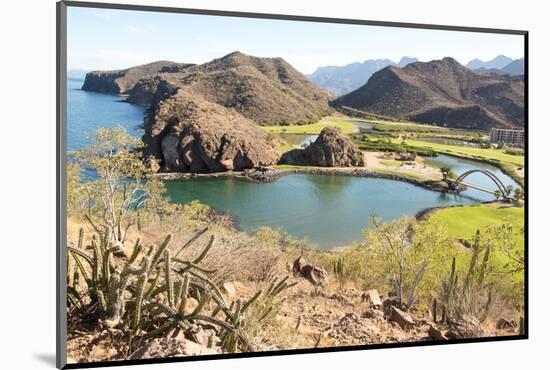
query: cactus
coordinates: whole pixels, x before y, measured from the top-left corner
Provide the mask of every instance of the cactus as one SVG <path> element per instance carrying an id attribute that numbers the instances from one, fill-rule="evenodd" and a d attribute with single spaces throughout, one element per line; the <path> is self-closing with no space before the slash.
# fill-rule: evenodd
<path id="1" fill-rule="evenodd" d="M 139 337 L 145 340 L 164 335 L 173 329 L 186 330 L 191 327 L 191 322 L 204 322 L 218 327 L 223 350 L 227 352 L 235 352 L 241 350 L 254 351 L 244 332 L 250 320 L 262 326 L 274 315 L 282 301 L 277 298 L 280 293 L 295 284 L 288 284 L 288 276 L 280 280 L 274 279 L 265 291 L 259 290 L 256 294 L 246 301 L 237 300 L 230 305 L 227 304 L 219 288 L 209 275 L 216 271 L 199 266 L 215 243 L 213 235 L 198 256 L 192 260 L 178 258 L 179 253 L 197 240 L 207 229 L 200 230 L 173 257 L 168 249 L 171 238 L 170 233 L 158 247 L 154 246 L 145 249 L 138 238 L 128 259 L 115 252 L 121 249 L 111 245 L 108 231 L 103 231 L 91 224 L 96 233 L 91 237 L 91 253 L 82 248 L 84 241 L 84 231 L 80 231 L 78 247 L 68 246 L 68 264 L 72 262 L 74 270 L 85 284 L 76 285 L 77 279 L 69 280 L 68 293 L 68 304 L 82 315 L 90 315 L 112 327 L 126 328 L 130 330 L 133 338 Z M 197 296 L 198 304 L 191 313 L 184 311 L 190 295 Z M 87 293 L 92 300 L 84 306 L 80 297 Z M 139 266 L 133 265 L 140 259 Z M 167 298 L 163 301 L 162 296 Z"/>
<path id="2" fill-rule="evenodd" d="M 343 285 L 345 281 L 345 275 L 344 260 L 343 258 L 339 258 L 333 262 L 333 272 L 340 285 Z"/>
<path id="3" fill-rule="evenodd" d="M 174 287 L 173 282 L 171 276 L 171 259 L 169 251 L 165 251 L 165 271 L 164 269 L 165 275 L 165 280 L 167 288 L 167 292 L 168 300 L 170 306 L 174 306 Z"/>

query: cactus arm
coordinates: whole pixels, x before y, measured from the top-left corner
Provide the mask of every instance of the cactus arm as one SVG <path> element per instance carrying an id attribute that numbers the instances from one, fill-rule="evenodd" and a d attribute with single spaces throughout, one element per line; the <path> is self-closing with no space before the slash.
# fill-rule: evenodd
<path id="1" fill-rule="evenodd" d="M 176 254 L 175 257 L 176 257 L 186 248 L 192 244 L 202 235 L 208 231 L 208 227 L 205 228 L 201 230 L 196 234 L 187 242 L 182 246 Z"/>

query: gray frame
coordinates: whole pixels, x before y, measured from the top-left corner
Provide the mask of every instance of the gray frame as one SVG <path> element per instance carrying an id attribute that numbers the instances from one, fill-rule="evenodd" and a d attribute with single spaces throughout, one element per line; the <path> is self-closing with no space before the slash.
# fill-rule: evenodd
<path id="1" fill-rule="evenodd" d="M 67 236 L 66 228 L 67 224 L 66 209 L 66 138 L 67 118 L 66 114 L 67 96 L 67 69 L 66 62 L 67 47 L 66 43 L 67 27 L 67 7 L 65 3 L 59 1 L 56 5 L 57 23 L 56 31 L 57 41 L 57 64 L 56 69 L 57 87 L 56 104 L 57 102 L 56 118 L 57 122 L 56 163 L 57 193 L 56 205 L 57 209 L 56 220 L 57 233 L 56 238 L 57 242 L 56 255 L 56 279 L 57 283 L 56 296 L 56 368 L 62 368 L 66 365 L 67 339 L 67 316 L 66 311 L 67 277 L 66 246 Z"/>
<path id="2" fill-rule="evenodd" d="M 444 345 L 458 343 L 477 343 L 528 339 L 529 322 L 528 293 L 529 266 L 528 259 L 528 214 L 529 154 L 528 145 L 529 141 L 528 118 L 528 59 L 528 31 L 522 30 L 483 28 L 425 24 L 319 17 L 210 10 L 92 2 L 68 1 L 60 1 L 56 3 L 57 30 L 57 96 L 57 136 L 56 177 L 57 181 L 56 222 L 57 231 L 56 246 L 56 367 L 60 369 L 96 367 L 209 360 L 235 358 L 258 357 L 297 354 L 365 350 L 370 349 Z M 66 280 L 67 276 L 66 265 L 67 237 L 66 228 L 67 224 L 66 213 L 66 173 L 67 85 L 67 7 L 79 7 L 175 13 L 252 18 L 363 25 L 455 31 L 520 35 L 524 36 L 525 80 L 525 129 L 526 133 L 525 150 L 525 178 L 524 182 L 525 198 L 525 284 L 524 288 L 525 326 L 524 334 L 510 336 L 452 340 L 444 342 L 422 342 L 364 345 L 340 347 L 302 349 L 200 356 L 141 360 L 128 360 L 112 362 L 97 362 L 85 364 L 66 364 L 67 326 L 66 303 Z"/>

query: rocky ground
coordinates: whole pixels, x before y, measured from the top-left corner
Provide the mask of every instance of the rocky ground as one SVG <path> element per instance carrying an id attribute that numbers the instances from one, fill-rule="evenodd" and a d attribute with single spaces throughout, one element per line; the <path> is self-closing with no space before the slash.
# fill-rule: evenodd
<path id="1" fill-rule="evenodd" d="M 446 341 L 454 339 L 514 335 L 519 334 L 518 324 L 511 320 L 502 319 L 481 324 L 474 317 L 451 326 L 440 322 L 434 323 L 430 310 L 408 310 L 400 305 L 395 297 L 387 297 L 374 290 L 360 290 L 352 284 L 341 285 L 332 280 L 331 276 L 321 268 L 303 263 L 299 272 L 294 264 L 291 281 L 298 283 L 287 291 L 270 337 L 252 341 L 255 351 L 265 351 L 302 348 L 336 347 L 388 343 Z M 70 362 L 106 361 L 181 356 L 209 355 L 222 353 L 215 328 L 207 325 L 196 323 L 190 333 L 179 333 L 137 344 L 131 354 L 118 344 L 128 340 L 119 330 L 102 327 L 91 329 L 82 324 L 69 330 L 68 353 Z M 250 298 L 262 284 L 250 282 L 231 281 L 223 284 L 223 291 L 228 300 Z"/>

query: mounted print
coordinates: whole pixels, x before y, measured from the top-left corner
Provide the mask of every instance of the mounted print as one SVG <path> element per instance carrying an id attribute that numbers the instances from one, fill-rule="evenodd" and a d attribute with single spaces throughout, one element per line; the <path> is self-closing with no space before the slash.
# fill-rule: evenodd
<path id="1" fill-rule="evenodd" d="M 58 2 L 58 366 L 67 368 L 381 348 L 527 338 L 527 32 L 325 18 L 74 2 Z"/>

